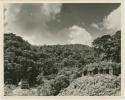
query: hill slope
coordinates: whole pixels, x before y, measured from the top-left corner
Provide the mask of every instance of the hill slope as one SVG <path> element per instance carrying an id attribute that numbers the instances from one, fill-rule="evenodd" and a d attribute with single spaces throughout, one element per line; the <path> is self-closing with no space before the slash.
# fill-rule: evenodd
<path id="1" fill-rule="evenodd" d="M 32 95 L 33 91 L 38 91 L 40 90 L 40 93 L 33 94 L 36 95 L 46 95 L 44 96 L 53 95 L 78 95 L 87 96 L 87 95 L 91 96 L 114 95 L 120 95 L 120 76 L 116 76 L 114 75 L 119 75 L 121 71 L 120 58 L 120 40 L 120 32 L 116 33 L 118 34 L 112 36 L 108 36 L 110 39 L 107 38 L 107 36 L 101 37 L 96 40 L 93 45 L 95 48 L 84 45 L 79 44 L 61 45 L 52 45 L 34 46 L 30 44 L 19 36 L 16 36 L 16 35 L 12 33 L 8 34 L 4 34 L 4 74 L 5 90 L 5 94 L 7 95 L 11 95 L 11 90 L 14 94 L 12 92 L 12 95 Z M 32 93 L 28 94 L 28 91 L 24 91 L 17 86 L 18 84 L 22 79 L 26 79 L 30 86 L 31 92 Z M 109 70 L 105 72 L 105 68 L 109 69 L 109 65 L 112 69 L 116 68 L 114 72 L 118 72 L 118 74 L 108 75 L 105 74 L 109 72 Z M 97 68 L 104 68 L 102 75 L 98 74 Z M 82 77 L 82 74 L 87 71 L 87 76 Z M 95 73 L 96 70 L 96 74 L 90 74 L 93 76 L 89 76 L 91 71 Z M 9 85 L 11 84 L 15 85 L 11 89 Z M 108 42 L 104 42 L 104 40 L 106 41 Z M 118 68 L 119 70 L 116 69 Z M 35 86 L 35 90 L 34 89 Z"/>
<path id="2" fill-rule="evenodd" d="M 120 76 L 118 77 L 110 75 L 95 75 L 94 77 L 92 76 L 86 76 L 78 78 L 71 83 L 67 88 L 61 91 L 58 95 L 61 96 L 107 96 L 120 95 L 120 87 L 121 87 L 120 83 L 121 79 L 120 81 Z"/>
<path id="3" fill-rule="evenodd" d="M 26 78 L 31 82 L 29 83 L 34 84 L 38 76 L 49 76 L 51 79 L 52 75 L 55 75 L 60 74 L 67 71 L 75 71 L 79 72 L 80 68 L 84 67 L 84 65 L 90 63 L 90 62 L 94 62 L 95 58 L 94 49 L 88 46 L 79 44 L 69 45 L 56 45 L 50 46 L 52 45 L 37 46 L 33 46 L 26 41 L 12 33 L 9 34 L 4 34 L 4 59 L 5 67 L 4 65 L 5 71 L 4 72 L 5 82 L 9 80 L 11 80 L 11 83 L 17 84 L 22 78 Z M 64 70 L 63 72 L 61 71 Z"/>

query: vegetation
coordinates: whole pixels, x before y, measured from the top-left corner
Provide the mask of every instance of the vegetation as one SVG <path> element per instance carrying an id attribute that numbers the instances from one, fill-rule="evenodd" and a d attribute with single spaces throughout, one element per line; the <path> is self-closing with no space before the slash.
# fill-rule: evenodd
<path id="1" fill-rule="evenodd" d="M 114 35 L 110 36 L 112 35 L 105 35 L 94 40 L 92 44 L 93 44 L 93 46 L 95 49 L 98 55 L 99 58 L 100 56 L 101 60 L 110 60 L 111 61 L 120 63 L 121 61 L 121 31 L 117 31 Z"/>
<path id="2" fill-rule="evenodd" d="M 61 96 L 107 96 L 120 95 L 120 88 L 121 90 L 120 83 L 120 77 L 116 78 L 118 77 L 111 75 L 95 75 L 94 77 L 92 76 L 85 76 L 77 79 L 72 82 L 68 87 L 61 91 L 58 95 Z"/>
<path id="3" fill-rule="evenodd" d="M 93 63 L 87 64 L 83 69 L 84 74 L 89 74 L 87 73 L 94 74 L 108 74 L 117 75 L 121 74 L 121 64 L 119 63 L 111 62 L 107 62 L 101 61 L 103 62 Z"/>
<path id="4" fill-rule="evenodd" d="M 23 79 L 27 80 L 31 89 L 32 87 L 34 92 L 35 91 L 33 87 L 37 87 L 39 92 L 34 95 L 58 95 L 59 92 L 66 88 L 75 80 L 80 77 L 81 77 L 85 70 L 90 71 L 94 69 L 97 71 L 98 69 L 105 68 L 111 68 L 115 70 L 115 74 L 112 75 L 117 75 L 121 74 L 121 64 L 120 66 L 121 58 L 121 32 L 119 31 L 112 35 L 105 35 L 94 40 L 92 44 L 94 45 L 91 47 L 84 45 L 79 44 L 61 45 L 52 45 L 34 46 L 30 44 L 26 41 L 20 37 L 12 33 L 6 34 L 4 34 L 4 81 L 7 92 L 9 89 L 7 86 L 11 84 L 18 87 L 18 83 Z M 24 93 L 20 95 L 28 95 Z M 6 94 L 10 95 L 8 93 L 8 92 Z M 115 77 L 117 76 L 112 76 Z"/>

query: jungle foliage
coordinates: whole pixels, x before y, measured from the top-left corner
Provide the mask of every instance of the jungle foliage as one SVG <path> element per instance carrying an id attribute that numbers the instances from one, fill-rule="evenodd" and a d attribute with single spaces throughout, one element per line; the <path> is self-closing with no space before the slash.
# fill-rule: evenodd
<path id="1" fill-rule="evenodd" d="M 55 90 L 51 93 L 44 93 L 47 95 L 57 95 L 62 88 L 65 88 L 75 79 L 82 76 L 82 72 L 84 68 L 90 64 L 98 63 L 104 61 L 108 61 L 116 63 L 120 63 L 121 61 L 121 31 L 117 31 L 114 35 L 105 35 L 94 40 L 92 44 L 92 48 L 86 45 L 77 44 L 61 45 L 51 45 L 35 46 L 30 44 L 21 37 L 16 35 L 12 33 L 5 33 L 4 36 L 4 80 L 5 84 L 13 84 L 17 85 L 20 80 L 22 79 L 26 79 L 30 82 L 30 86 L 34 86 L 36 84 L 43 84 L 44 87 L 46 83 L 46 81 L 51 81 L 49 82 L 48 82 L 52 90 L 54 89 Z M 94 67 L 89 67 L 90 69 Z"/>

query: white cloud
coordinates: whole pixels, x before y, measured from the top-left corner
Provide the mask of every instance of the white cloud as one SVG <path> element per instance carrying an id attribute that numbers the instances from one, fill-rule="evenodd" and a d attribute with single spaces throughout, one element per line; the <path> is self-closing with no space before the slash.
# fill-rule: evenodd
<path id="1" fill-rule="evenodd" d="M 70 28 L 69 29 L 70 33 L 69 34 L 70 39 L 69 42 L 73 44 L 80 44 L 89 45 L 90 46 L 91 45 L 91 41 L 92 37 L 89 32 L 88 32 L 83 28 L 76 25 L 75 25 Z"/>
<path id="2" fill-rule="evenodd" d="M 72 26 L 73 27 L 63 29 L 61 30 L 57 33 L 50 32 L 48 29 L 47 22 L 51 21 L 56 19 L 56 15 L 60 13 L 61 11 L 62 4 L 41 4 L 39 5 L 22 4 L 18 5 L 8 5 L 7 8 L 8 6 L 6 13 L 6 17 L 5 19 L 8 23 L 7 28 L 6 26 L 5 32 L 9 32 L 8 31 L 12 32 L 21 36 L 26 40 L 30 42 L 32 44 L 42 45 L 43 44 L 53 45 L 54 44 L 71 44 L 69 43 L 76 44 L 74 43 L 80 44 L 91 45 L 91 38 L 92 38 L 89 32 L 88 32 L 83 28 L 76 25 Z"/>
<path id="3" fill-rule="evenodd" d="M 41 6 L 41 7 L 45 15 L 52 18 L 53 19 L 55 19 L 55 15 L 61 12 L 61 10 L 62 4 L 58 3 L 59 4 L 50 4 L 46 3 Z"/>
<path id="4" fill-rule="evenodd" d="M 103 19 L 103 25 L 105 29 L 116 31 L 121 29 L 121 6 L 119 7 L 113 11 L 107 16 Z"/>
<path id="5" fill-rule="evenodd" d="M 56 19 L 56 15 L 61 12 L 61 10 L 62 4 L 60 3 L 53 3 L 51 4 L 45 3 L 43 4 L 38 4 L 40 5 L 36 4 L 32 5 L 33 4 L 6 4 L 5 7 L 6 11 L 5 12 L 5 23 L 7 23 L 7 25 L 5 29 L 5 31 L 14 31 L 14 29 L 19 27 L 19 29 L 23 30 L 27 29 L 32 30 L 34 28 L 38 28 L 39 26 L 40 30 L 42 27 L 42 30 L 46 28 L 46 23 L 49 21 Z"/>
<path id="6" fill-rule="evenodd" d="M 92 27 L 98 29 L 99 27 L 96 23 L 92 23 L 91 26 Z"/>
<path id="7" fill-rule="evenodd" d="M 52 3 L 50 4 L 6 4 L 4 8 L 6 9 L 4 14 L 5 14 L 4 22 L 5 24 L 5 31 L 3 32 L 7 33 L 11 32 L 18 35 L 22 36 L 23 38 L 27 40 L 32 44 L 37 44 L 41 45 L 46 43 L 47 44 L 54 44 L 55 42 L 53 38 L 52 40 L 53 33 L 48 30 L 48 28 L 47 23 L 52 20 L 54 20 L 56 19 L 56 15 L 60 13 L 61 11 L 62 4 L 58 3 Z"/>

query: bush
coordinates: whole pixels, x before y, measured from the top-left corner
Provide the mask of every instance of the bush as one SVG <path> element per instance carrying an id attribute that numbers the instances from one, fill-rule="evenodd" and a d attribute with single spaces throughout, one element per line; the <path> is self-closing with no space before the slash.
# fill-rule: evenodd
<path id="1" fill-rule="evenodd" d="M 61 91 L 58 95 L 61 96 L 107 96 L 120 95 L 121 86 L 120 75 L 119 77 L 111 75 L 95 75 L 94 77 L 92 76 L 86 76 L 79 78 L 75 80 L 65 89 Z"/>
<path id="2" fill-rule="evenodd" d="M 65 75 L 68 79 L 71 83 L 74 79 L 75 79 L 82 76 L 82 70 L 81 72 L 80 68 L 74 67 L 76 68 L 64 68 L 57 74 L 60 75 Z"/>
<path id="3" fill-rule="evenodd" d="M 40 95 L 45 96 L 52 96 L 53 94 L 53 96 L 57 95 L 60 91 L 61 90 L 65 88 L 69 85 L 69 82 L 67 77 L 63 75 L 61 75 L 55 78 L 56 79 L 47 80 L 43 78 L 42 81 L 45 81 L 43 82 L 42 83 L 40 87 L 39 86 L 40 90 Z"/>
<path id="4" fill-rule="evenodd" d="M 67 77 L 63 75 L 59 75 L 61 76 L 57 76 L 54 81 L 53 80 L 52 87 L 53 87 L 55 91 L 54 95 L 57 95 L 60 91 L 61 90 L 65 88 L 69 85 L 69 82 Z"/>
<path id="5" fill-rule="evenodd" d="M 41 85 L 43 86 L 38 87 L 40 88 L 40 96 L 52 96 L 53 94 L 53 97 L 56 91 L 52 86 L 52 84 L 54 80 L 48 80 L 50 81 L 47 80 L 43 82 L 45 83 Z"/>

